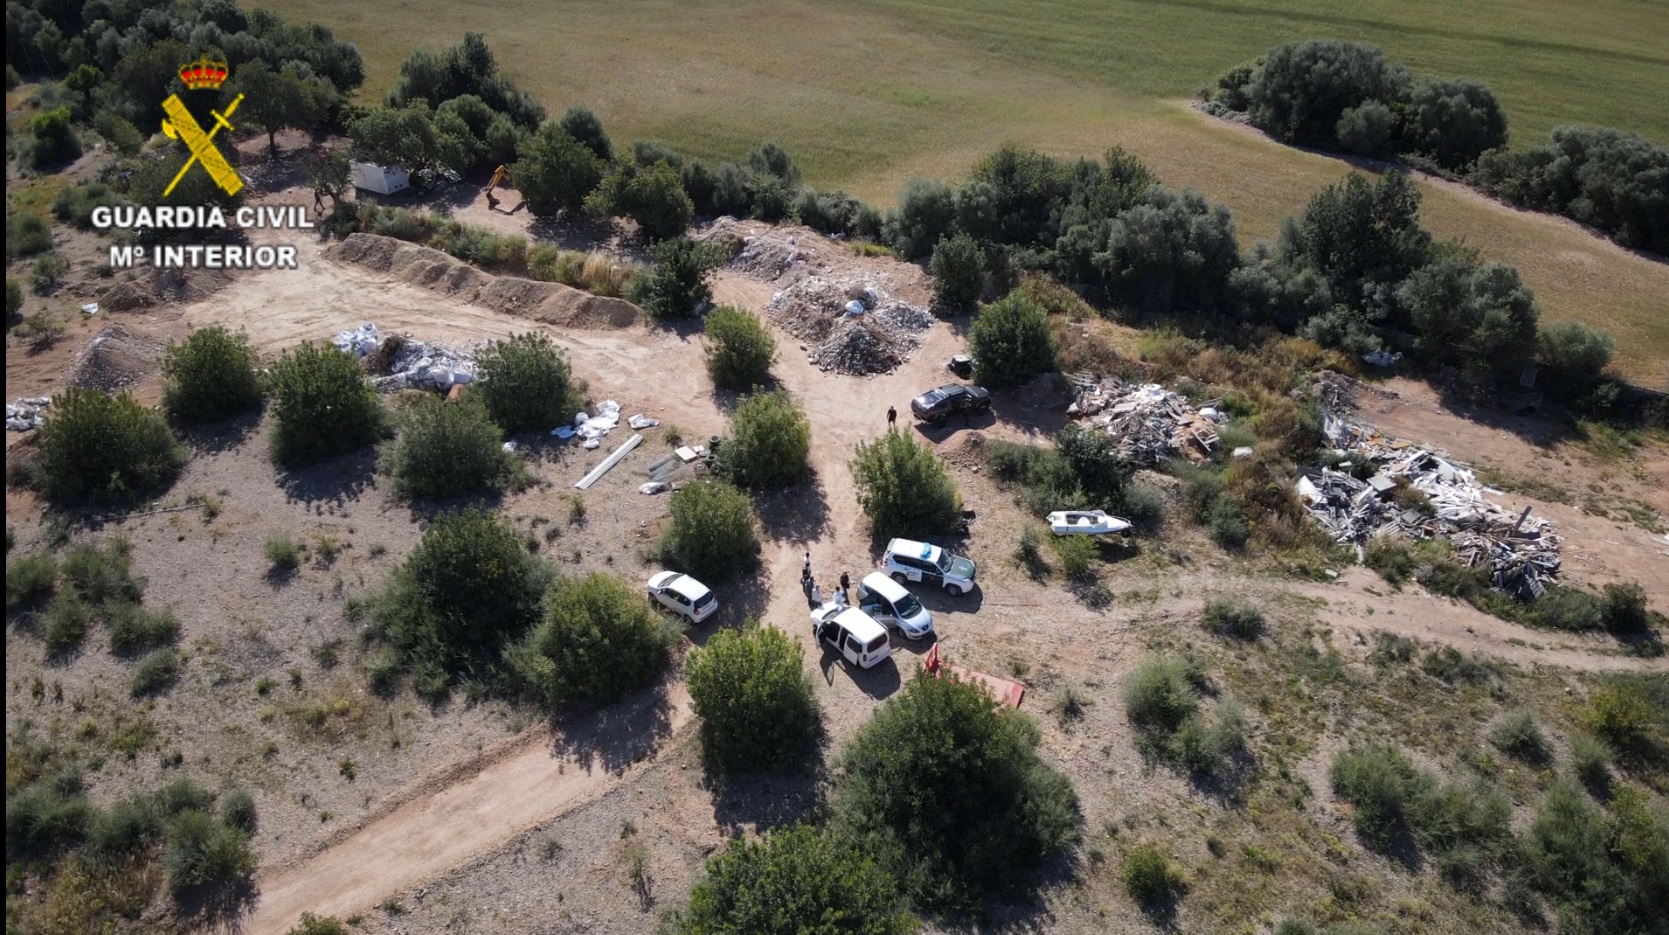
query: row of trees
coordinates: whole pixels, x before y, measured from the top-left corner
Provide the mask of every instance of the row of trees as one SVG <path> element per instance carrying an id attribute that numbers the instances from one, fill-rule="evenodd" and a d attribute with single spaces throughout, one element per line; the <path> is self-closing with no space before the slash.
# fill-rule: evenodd
<path id="1" fill-rule="evenodd" d="M 1312 40 L 1275 46 L 1256 61 L 1231 69 L 1203 92 L 1209 109 L 1247 114 L 1252 122 L 1284 142 L 1374 157 L 1402 156 L 1462 176 L 1469 184 L 1515 205 L 1562 214 L 1599 229 L 1623 245 L 1669 255 L 1669 151 L 1637 135 L 1610 128 L 1563 126 L 1554 128 L 1549 140 L 1527 149 L 1508 150 L 1507 118 L 1490 88 L 1476 80 L 1415 77 L 1375 46 L 1335 40 Z"/>

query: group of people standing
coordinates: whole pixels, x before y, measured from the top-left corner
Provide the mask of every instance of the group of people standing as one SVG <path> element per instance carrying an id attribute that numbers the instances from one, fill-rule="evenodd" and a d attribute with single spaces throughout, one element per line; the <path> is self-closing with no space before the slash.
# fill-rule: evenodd
<path id="1" fill-rule="evenodd" d="M 802 589 L 812 610 L 821 607 L 824 602 L 823 592 L 812 575 L 811 562 L 811 553 L 807 550 L 803 564 L 801 581 Z M 833 591 L 833 600 L 836 606 L 841 607 L 847 606 L 849 596 L 850 582 L 848 573 L 842 572 L 839 578 L 838 589 Z"/>

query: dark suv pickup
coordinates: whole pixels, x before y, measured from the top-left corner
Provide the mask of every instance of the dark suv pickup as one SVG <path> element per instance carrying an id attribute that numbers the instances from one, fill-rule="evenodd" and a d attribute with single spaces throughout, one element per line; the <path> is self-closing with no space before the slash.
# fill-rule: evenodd
<path id="1" fill-rule="evenodd" d="M 980 413 L 991 410 L 991 401 L 989 391 L 981 387 L 952 384 L 939 387 L 915 397 L 911 402 L 911 411 L 919 420 L 942 426 L 952 414 L 961 412 Z"/>

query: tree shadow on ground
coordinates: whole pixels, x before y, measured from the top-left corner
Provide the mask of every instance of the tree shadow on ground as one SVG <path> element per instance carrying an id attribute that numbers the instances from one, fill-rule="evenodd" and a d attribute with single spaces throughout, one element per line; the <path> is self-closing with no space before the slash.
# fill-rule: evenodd
<path id="1" fill-rule="evenodd" d="M 1581 441 L 1585 436 L 1555 405 L 1542 401 L 1539 393 L 1527 394 L 1490 387 L 1478 389 L 1459 379 L 1445 379 L 1440 375 L 1434 375 L 1428 380 L 1438 394 L 1442 405 L 1451 414 L 1481 426 L 1510 433 L 1539 448 L 1550 449 L 1564 442 Z"/>
<path id="2" fill-rule="evenodd" d="M 367 445 L 357 450 L 304 467 L 293 469 L 281 469 L 277 479 L 278 484 L 290 501 L 308 504 L 330 503 L 339 507 L 357 499 L 368 490 L 375 487 L 375 473 L 378 457 L 377 447 Z"/>
<path id="3" fill-rule="evenodd" d="M 264 411 L 258 408 L 218 423 L 200 426 L 178 427 L 176 431 L 182 440 L 200 454 L 219 454 L 242 446 L 260 428 Z"/>
<path id="4" fill-rule="evenodd" d="M 617 773 L 653 754 L 662 741 L 671 733 L 671 705 L 665 680 L 605 707 L 565 712 L 552 719 L 553 734 L 552 753 L 557 756 L 575 758 L 585 769 L 600 768 L 610 773 Z"/>
<path id="5" fill-rule="evenodd" d="M 463 511 L 476 510 L 492 513 L 502 506 L 504 496 L 503 492 L 480 492 L 446 498 L 413 498 L 406 501 L 412 521 L 425 524 L 444 514 Z"/>
<path id="6" fill-rule="evenodd" d="M 755 496 L 754 503 L 762 527 L 767 538 L 791 543 L 797 546 L 820 540 L 828 534 L 831 528 L 828 502 L 825 487 L 819 474 L 813 469 L 805 479 L 795 485 Z"/>
<path id="7" fill-rule="evenodd" d="M 871 668 L 866 669 L 847 663 L 839 650 L 819 641 L 817 645 L 819 669 L 826 684 L 833 685 L 840 672 L 844 672 L 847 678 L 868 696 L 877 700 L 884 700 L 897 692 L 903 685 L 898 660 L 890 656 Z M 807 626 L 811 625 L 807 617 Z"/>
<path id="8" fill-rule="evenodd" d="M 823 781 L 821 773 L 823 754 L 820 747 L 809 755 L 802 768 L 767 774 L 726 774 L 709 771 L 706 781 L 712 794 L 715 821 L 725 835 L 735 837 L 750 831 L 760 832 L 786 825 L 820 820 L 826 816 L 827 804 L 823 798 Z"/>
<path id="9" fill-rule="evenodd" d="M 181 919 L 190 920 L 192 930 L 225 932 L 234 935 L 243 931 L 246 918 L 250 915 L 258 902 L 259 890 L 251 878 L 246 877 L 227 884 L 208 884 L 192 888 L 179 895 L 177 899 Z"/>
<path id="10" fill-rule="evenodd" d="M 1048 894 L 1052 891 L 1065 893 L 1080 882 L 1084 873 L 1079 860 L 1070 849 L 1045 863 L 1035 870 L 1022 892 L 1006 896 L 990 895 L 975 911 L 936 919 L 937 924 L 942 930 L 955 935 L 1039 935 L 1053 930 L 1059 920 L 1049 906 Z"/>
<path id="11" fill-rule="evenodd" d="M 762 619 L 768 607 L 771 596 L 771 576 L 768 569 L 761 567 L 749 575 L 719 582 L 715 589 L 723 593 L 718 611 L 705 621 L 688 629 L 685 634 L 694 646 L 703 646 L 721 629 L 740 629 L 748 619 Z"/>

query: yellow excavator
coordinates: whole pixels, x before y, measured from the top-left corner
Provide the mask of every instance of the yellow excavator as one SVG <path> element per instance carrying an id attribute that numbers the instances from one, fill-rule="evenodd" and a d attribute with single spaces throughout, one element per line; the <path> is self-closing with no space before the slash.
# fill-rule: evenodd
<path id="1" fill-rule="evenodd" d="M 486 191 L 486 198 L 489 208 L 496 210 L 499 200 L 494 194 L 494 190 L 509 179 L 507 165 L 499 165 L 494 172 Z"/>

